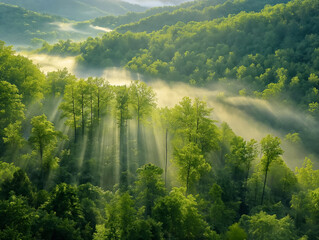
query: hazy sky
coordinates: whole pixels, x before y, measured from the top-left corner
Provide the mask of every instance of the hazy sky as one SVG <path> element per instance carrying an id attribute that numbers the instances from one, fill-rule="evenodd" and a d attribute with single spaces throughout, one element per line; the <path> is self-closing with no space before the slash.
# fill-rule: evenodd
<path id="1" fill-rule="evenodd" d="M 191 1 L 189 0 L 150 0 L 152 1 L 146 0 L 124 0 L 122 1 L 128 2 L 134 4 L 138 4 L 142 6 L 149 7 L 155 7 L 169 5 L 177 5 L 184 2 Z"/>

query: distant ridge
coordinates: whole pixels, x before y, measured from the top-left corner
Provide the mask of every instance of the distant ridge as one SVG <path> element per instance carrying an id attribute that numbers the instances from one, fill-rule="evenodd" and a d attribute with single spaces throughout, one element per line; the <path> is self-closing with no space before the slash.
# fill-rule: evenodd
<path id="1" fill-rule="evenodd" d="M 0 2 L 8 4 L 15 5 L 37 12 L 50 14 L 57 15 L 70 19 L 80 21 L 86 20 L 102 16 L 111 15 L 119 15 L 124 14 L 128 12 L 141 12 L 146 10 L 147 8 L 134 4 L 128 3 L 128 2 L 108 0 L 26 0 L 0 0 Z"/>

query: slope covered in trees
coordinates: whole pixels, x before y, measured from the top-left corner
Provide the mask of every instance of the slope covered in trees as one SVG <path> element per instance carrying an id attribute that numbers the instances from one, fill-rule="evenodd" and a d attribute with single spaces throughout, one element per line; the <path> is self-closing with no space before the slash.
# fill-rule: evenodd
<path id="1" fill-rule="evenodd" d="M 0 39 L 12 44 L 41 46 L 44 41 L 55 42 L 59 39 L 65 39 L 84 40 L 89 36 L 94 36 L 105 31 L 103 31 L 92 28 L 89 23 L 74 23 L 67 19 L 58 16 L 54 16 L 33 12 L 17 6 L 0 3 Z"/>
<path id="2" fill-rule="evenodd" d="M 130 70 L 175 81 L 179 80 L 201 85 L 221 81 L 232 83 L 234 79 L 245 85 L 239 93 L 253 95 L 266 99 L 279 99 L 287 101 L 293 100 L 304 108 L 314 113 L 318 112 L 318 66 L 317 62 L 318 38 L 318 1 L 312 0 L 295 0 L 285 4 L 279 4 L 272 7 L 267 5 L 261 12 L 242 12 L 236 15 L 210 21 L 185 23 L 181 22 L 169 27 L 165 27 L 159 31 L 150 34 L 142 33 L 133 34 L 129 32 L 124 34 L 115 32 L 105 35 L 101 38 L 91 38 L 73 47 L 79 55 L 79 59 L 81 63 L 88 66 L 103 67 L 118 65 L 124 66 Z M 64 46 L 62 42 L 52 53 L 67 53 L 68 49 L 60 50 Z M 52 47 L 46 46 L 41 51 L 50 53 Z"/>
<path id="3" fill-rule="evenodd" d="M 154 15 L 155 16 L 163 14 L 169 14 L 178 10 L 183 9 L 187 9 L 191 8 L 202 9 L 206 6 L 214 6 L 222 3 L 227 0 L 207 0 L 205 1 L 192 1 L 176 6 L 155 7 L 141 13 L 134 12 L 130 12 L 124 15 L 116 16 L 106 16 L 97 18 L 92 20 L 92 24 L 97 26 L 106 27 L 113 29 L 119 26 L 135 22 L 139 22 L 139 20 L 149 17 Z"/>
<path id="4" fill-rule="evenodd" d="M 165 12 L 150 16 L 142 19 L 137 22 L 132 23 L 125 25 L 119 26 L 116 30 L 119 32 L 123 33 L 127 31 L 138 32 L 148 32 L 157 31 L 161 29 L 165 26 L 171 26 L 179 22 L 187 23 L 193 21 L 198 22 L 205 21 L 209 21 L 217 18 L 226 17 L 230 14 L 237 14 L 243 11 L 249 12 L 253 11 L 257 12 L 264 8 L 265 5 L 274 5 L 280 3 L 287 3 L 289 0 L 275 0 L 271 1 L 263 0 L 252 0 L 238 1 L 230 0 L 226 1 L 220 0 L 218 1 L 200 1 L 189 7 L 183 8 L 181 7 L 176 10 L 172 12 Z"/>
<path id="5" fill-rule="evenodd" d="M 211 119 L 212 109 L 202 99 L 185 97 L 172 107 L 160 108 L 156 106 L 156 96 L 152 88 L 138 80 L 122 86 L 112 86 L 103 78 L 78 79 L 65 69 L 43 75 L 27 58 L 15 55 L 11 48 L 1 44 L 0 91 L 1 137 L 0 167 L 0 239 L 215 239 L 293 239 L 317 239 L 319 228 L 318 210 L 319 170 L 314 169 L 312 161 L 307 157 L 302 167 L 293 171 L 286 166 L 280 139 L 269 134 L 258 143 L 255 139 L 246 140 L 236 135 L 226 123 L 218 123 Z"/>
<path id="6" fill-rule="evenodd" d="M 112 15 L 117 15 L 124 14 L 131 11 L 141 12 L 147 9 L 138 5 L 131 4 L 123 1 L 99 0 L 90 0 L 92 1 L 84 0 L 30 0 L 26 1 L 20 0 L 1 0 L 0 2 L 8 4 L 15 5 L 26 8 L 26 9 L 42 13 L 57 15 L 63 17 L 74 20 L 82 21 L 91 19 L 99 16 Z"/>

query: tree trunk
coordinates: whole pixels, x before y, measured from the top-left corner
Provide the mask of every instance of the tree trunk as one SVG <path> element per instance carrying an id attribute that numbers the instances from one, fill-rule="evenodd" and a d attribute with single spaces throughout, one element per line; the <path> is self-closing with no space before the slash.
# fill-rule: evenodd
<path id="1" fill-rule="evenodd" d="M 122 113 L 121 112 L 120 127 L 120 150 L 119 154 L 120 158 L 120 188 L 124 193 L 127 189 L 128 185 L 128 174 L 127 151 L 127 128 L 126 123 L 123 119 Z"/>
<path id="2" fill-rule="evenodd" d="M 81 99 L 82 97 L 81 102 L 81 106 L 82 104 L 81 108 L 82 122 L 82 138 L 84 135 L 84 122 L 85 124 L 84 117 L 84 95 L 82 91 L 82 94 Z"/>
<path id="3" fill-rule="evenodd" d="M 168 129 L 166 129 L 165 145 L 165 187 L 167 187 L 167 174 L 168 158 Z"/>
<path id="4" fill-rule="evenodd" d="M 76 121 L 75 106 L 75 102 L 73 88 L 72 89 L 72 111 L 73 115 L 74 127 L 74 142 L 76 142 L 76 134 L 77 136 L 76 130 L 77 126 L 76 125 Z"/>
<path id="5" fill-rule="evenodd" d="M 41 168 L 40 173 L 41 185 L 40 183 L 41 188 L 44 188 L 44 179 L 43 164 L 43 147 L 41 143 L 39 144 L 40 160 L 40 168 Z"/>
<path id="6" fill-rule="evenodd" d="M 100 120 L 100 89 L 98 89 L 97 104 L 97 112 L 98 124 Z"/>
<path id="7" fill-rule="evenodd" d="M 269 165 L 268 163 L 265 170 L 265 176 L 264 181 L 262 194 L 261 201 L 261 206 L 263 204 L 264 196 L 265 189 L 267 177 Z M 268 162 L 268 159 L 267 160 Z"/>
<path id="8" fill-rule="evenodd" d="M 90 116 L 91 122 L 91 132 L 93 128 L 93 97 L 91 92 L 91 112 Z"/>
<path id="9" fill-rule="evenodd" d="M 189 180 L 190 170 L 190 166 L 189 164 L 187 171 L 186 187 L 186 197 L 188 195 L 189 187 Z"/>

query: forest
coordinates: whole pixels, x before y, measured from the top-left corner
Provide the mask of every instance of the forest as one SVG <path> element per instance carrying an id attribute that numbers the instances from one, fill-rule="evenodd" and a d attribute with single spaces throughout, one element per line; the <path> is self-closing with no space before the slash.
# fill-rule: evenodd
<path id="1" fill-rule="evenodd" d="M 184 3 L 178 6 L 154 8 L 142 13 L 130 13 L 120 16 L 107 16 L 90 20 L 89 24 L 116 29 L 112 32 L 80 42 L 73 39 L 58 40 L 53 45 L 46 42 L 31 54 L 44 54 L 75 58 L 78 68 L 85 72 L 114 67 L 121 68 L 138 77 L 125 84 L 111 83 L 107 77 L 94 75 L 83 79 L 66 67 L 45 73 L 40 66 L 0 39 L 0 239 L 83 239 L 87 240 L 114 239 L 138 239 L 285 240 L 319 240 L 319 193 L 318 130 L 309 128 L 318 125 L 319 99 L 318 30 L 319 2 L 315 0 L 272 1 L 258 0 L 204 0 Z M 240 137 L 227 122 L 214 119 L 215 108 L 209 98 L 199 93 L 199 97 L 183 96 L 175 103 L 172 96 L 164 95 L 172 103 L 169 107 L 159 103 L 162 98 L 151 85 L 157 78 L 169 84 L 181 82 L 209 91 L 221 85 L 229 90 L 216 96 L 217 101 L 224 102 L 228 94 L 280 106 L 294 106 L 294 114 L 302 113 L 299 127 L 287 121 L 272 128 L 284 126 L 290 129 L 283 139 L 270 131 L 259 139 Z M 283 145 L 287 142 L 296 149 L 303 145 L 307 150 L 300 162 L 292 167 L 292 160 L 286 158 L 285 151 L 293 151 Z M 265 124 L 270 118 L 255 109 L 251 109 Z M 35 13 L 24 9 L 24 17 Z M 39 19 L 45 15 L 48 20 L 53 16 L 38 14 Z M 251 126 L 247 131 L 259 131 Z"/>

